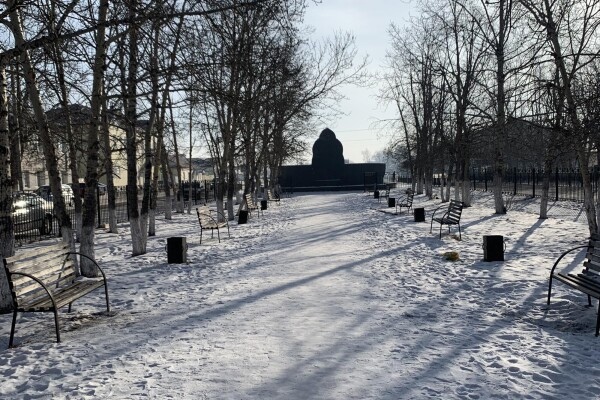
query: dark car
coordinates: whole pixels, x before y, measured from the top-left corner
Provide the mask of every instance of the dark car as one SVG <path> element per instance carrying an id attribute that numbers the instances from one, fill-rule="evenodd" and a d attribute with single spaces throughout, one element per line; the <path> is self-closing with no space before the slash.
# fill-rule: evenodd
<path id="1" fill-rule="evenodd" d="M 86 184 L 83 182 L 81 182 L 77 184 L 70 184 L 74 191 L 75 190 L 79 190 L 80 196 L 83 198 L 85 194 L 85 190 Z M 99 183 L 97 185 L 99 195 L 105 195 L 107 192 L 107 187 L 105 184 Z"/>
<path id="2" fill-rule="evenodd" d="M 203 183 L 197 182 L 192 182 L 191 192 L 193 201 L 200 201 L 203 195 L 204 187 Z M 189 201 L 190 195 L 190 185 L 187 181 L 180 186 L 180 190 L 177 194 L 177 200 L 180 201 L 180 194 L 183 193 L 183 199 L 185 202 Z"/>
<path id="3" fill-rule="evenodd" d="M 61 184 L 63 198 L 68 206 L 73 206 L 73 197 L 74 195 L 71 186 L 65 184 Z M 49 201 L 53 201 L 53 195 L 49 185 L 42 185 L 34 192 L 44 199 Z"/>
<path id="4" fill-rule="evenodd" d="M 52 222 L 53 218 L 52 213 L 53 205 L 40 197 L 32 193 L 18 193 L 13 196 L 12 211 L 11 215 L 13 222 L 15 235 L 35 230 L 39 230 L 40 234 L 44 235 L 52 232 Z"/>

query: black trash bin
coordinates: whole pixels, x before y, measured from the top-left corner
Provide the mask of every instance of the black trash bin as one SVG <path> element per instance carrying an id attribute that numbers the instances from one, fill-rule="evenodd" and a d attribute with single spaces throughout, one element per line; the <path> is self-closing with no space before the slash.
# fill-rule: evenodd
<path id="1" fill-rule="evenodd" d="M 388 207 L 395 207 L 396 201 L 395 203 L 395 198 L 388 198 Z"/>
<path id="2" fill-rule="evenodd" d="M 187 246 L 185 237 L 171 237 L 167 239 L 167 249 L 168 263 L 187 263 Z"/>
<path id="3" fill-rule="evenodd" d="M 374 192 L 374 198 L 377 199 L 379 198 L 379 192 L 380 191 L 376 190 Z"/>
<path id="4" fill-rule="evenodd" d="M 483 235 L 483 241 L 484 261 L 504 261 L 504 241 L 503 236 L 499 235 Z"/>
<path id="5" fill-rule="evenodd" d="M 267 200 L 261 200 L 261 210 L 266 210 L 268 206 L 268 204 Z"/>
<path id="6" fill-rule="evenodd" d="M 425 212 L 424 208 L 415 208 L 414 211 L 414 221 L 417 222 L 424 222 L 425 220 Z"/>
<path id="7" fill-rule="evenodd" d="M 239 211 L 238 220 L 238 224 L 243 224 L 247 223 L 248 217 L 248 211 L 246 210 L 241 210 Z"/>

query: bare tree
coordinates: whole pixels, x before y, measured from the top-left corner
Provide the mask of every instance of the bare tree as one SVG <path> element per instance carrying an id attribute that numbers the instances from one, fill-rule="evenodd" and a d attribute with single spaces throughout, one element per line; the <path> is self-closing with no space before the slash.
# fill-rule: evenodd
<path id="1" fill-rule="evenodd" d="M 27 85 L 28 97 L 32 105 L 36 121 L 39 135 L 43 149 L 46 167 L 50 180 L 51 192 L 56 194 L 54 201 L 55 212 L 58 214 L 64 238 L 71 238 L 71 229 L 70 220 L 66 212 L 64 199 L 62 195 L 61 181 L 57 163 L 56 149 L 52 138 L 42 102 L 37 80 L 37 76 L 28 50 L 22 50 L 20 57 Z M 23 48 L 26 42 L 23 31 L 23 26 L 19 10 L 16 7 L 15 3 L 11 2 L 9 9 L 10 26 L 15 42 L 15 46 Z"/>
<path id="2" fill-rule="evenodd" d="M 0 222 L 0 257 L 8 257 L 14 255 L 14 231 L 13 222 L 11 217 L 12 209 L 12 183 L 8 174 L 9 168 L 9 156 L 10 152 L 8 122 L 7 86 L 6 61 L 4 58 L 0 58 Z M 12 309 L 12 299 L 6 275 L 3 268 L 0 272 L 0 313 L 6 313 Z"/>
<path id="3" fill-rule="evenodd" d="M 477 80 L 482 73 L 485 60 L 485 44 L 480 40 L 477 30 L 477 19 L 465 11 L 463 6 L 457 1 L 449 0 L 446 7 L 440 11 L 429 8 L 428 13 L 443 26 L 445 55 L 441 60 L 439 67 L 454 105 L 454 145 L 456 157 L 456 175 L 457 189 L 454 196 L 459 197 L 466 205 L 470 205 L 470 182 L 469 171 L 472 148 L 472 133 L 467 120 L 469 110 L 474 102 L 474 93 Z"/>
<path id="4" fill-rule="evenodd" d="M 443 171 L 445 167 L 441 160 L 446 159 L 447 149 L 438 145 L 445 130 L 445 119 L 447 95 L 444 89 L 445 83 L 438 67 L 438 60 L 443 57 L 442 48 L 439 44 L 438 32 L 432 24 L 432 18 L 415 18 L 407 29 L 402 30 L 393 25 L 390 27 L 391 49 L 387 56 L 390 71 L 386 74 L 386 87 L 382 94 L 383 98 L 396 104 L 404 137 L 400 138 L 406 149 L 413 180 L 413 188 L 419 193 L 423 193 L 424 188 L 428 197 L 433 198 L 433 175 L 435 167 Z"/>
<path id="5" fill-rule="evenodd" d="M 559 78 L 559 89 L 565 100 L 565 115 L 568 126 L 567 132 L 572 141 L 578 158 L 584 191 L 584 206 L 590 233 L 598 232 L 598 224 L 596 208 L 593 195 L 589 166 L 592 144 L 582 125 L 578 111 L 579 107 L 573 92 L 573 86 L 582 70 L 598 56 L 600 49 L 595 41 L 600 27 L 600 2 L 595 0 L 555 2 L 544 0 L 537 2 L 526 0 L 521 0 L 522 5 L 529 11 L 532 18 L 544 31 L 547 43 L 550 48 L 552 57 L 557 69 Z"/>

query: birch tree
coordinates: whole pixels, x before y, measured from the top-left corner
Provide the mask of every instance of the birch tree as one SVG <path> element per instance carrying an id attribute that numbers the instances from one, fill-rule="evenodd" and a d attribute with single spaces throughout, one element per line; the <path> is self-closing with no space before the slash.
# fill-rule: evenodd
<path id="1" fill-rule="evenodd" d="M 553 2 L 546 0 L 539 1 L 521 0 L 522 5 L 528 10 L 531 17 L 543 30 L 554 63 L 558 72 L 559 80 L 559 89 L 565 100 L 565 116 L 568 127 L 567 133 L 571 139 L 578 158 L 584 193 L 584 205 L 588 226 L 590 233 L 598 232 L 599 223 L 593 193 L 589 166 L 591 149 L 591 142 L 583 129 L 578 110 L 578 106 L 573 91 L 573 86 L 579 77 L 582 70 L 598 57 L 600 49 L 597 43 L 600 25 L 600 3 L 596 0 Z"/>
<path id="2" fill-rule="evenodd" d="M 457 189 L 455 193 L 456 198 L 462 200 L 468 207 L 471 201 L 469 169 L 470 165 L 472 140 L 472 131 L 468 125 L 467 114 L 473 103 L 476 83 L 482 73 L 485 60 L 485 48 L 486 44 L 481 41 L 477 32 L 478 23 L 475 17 L 466 12 L 462 4 L 455 0 L 450 0 L 441 11 L 431 8 L 426 11 L 442 27 L 444 35 L 444 58 L 440 60 L 439 66 L 447 88 L 452 98 L 454 111 L 454 145 L 456 157 L 456 175 Z"/>
<path id="3" fill-rule="evenodd" d="M 12 210 L 12 181 L 8 174 L 9 168 L 9 157 L 10 153 L 8 121 L 7 86 L 6 64 L 7 60 L 0 56 L 0 257 L 8 257 L 14 255 L 14 228 L 11 216 Z M 7 278 L 5 274 L 4 267 L 0 271 L 0 313 L 6 313 L 12 310 L 12 299 Z"/>
<path id="4" fill-rule="evenodd" d="M 56 194 L 54 201 L 54 208 L 59 217 L 59 222 L 62 228 L 63 238 L 68 240 L 72 237 L 70 220 L 66 212 L 64 199 L 62 195 L 61 181 L 58 166 L 55 146 L 53 142 L 38 86 L 38 79 L 28 50 L 24 48 L 26 43 L 19 8 L 14 0 L 9 3 L 9 10 L 10 28 L 14 38 L 16 48 L 21 48 L 20 59 L 23 68 L 24 76 L 27 86 L 28 97 L 33 109 L 38 131 L 44 154 L 45 164 L 50 180 L 50 185 L 52 192 Z"/>

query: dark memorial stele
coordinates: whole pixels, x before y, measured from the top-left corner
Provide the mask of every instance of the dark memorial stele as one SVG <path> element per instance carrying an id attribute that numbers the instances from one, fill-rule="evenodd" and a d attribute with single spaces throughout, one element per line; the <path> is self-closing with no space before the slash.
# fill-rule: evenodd
<path id="1" fill-rule="evenodd" d="M 313 148 L 312 166 L 316 183 L 320 183 L 326 185 L 336 184 L 343 179 L 344 166 L 343 147 L 341 143 L 330 129 L 326 128 L 321 133 L 319 137 L 314 143 Z"/>
<path id="2" fill-rule="evenodd" d="M 385 171 L 385 163 L 344 164 L 343 146 L 331 129 L 327 128 L 321 132 L 319 137 L 315 142 L 312 149 L 313 153 L 311 165 L 282 166 L 279 181 L 283 191 L 312 191 L 335 190 L 363 190 L 367 188 L 372 190 L 376 186 L 383 186 L 383 178 Z"/>

